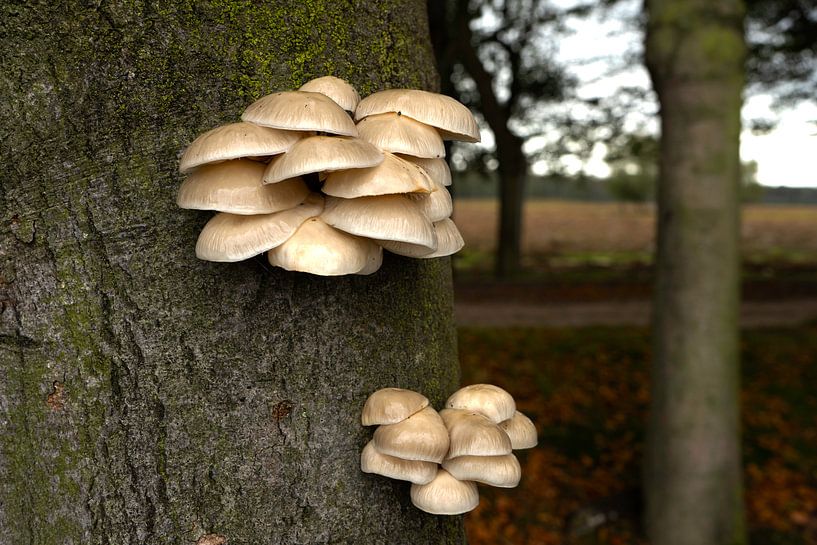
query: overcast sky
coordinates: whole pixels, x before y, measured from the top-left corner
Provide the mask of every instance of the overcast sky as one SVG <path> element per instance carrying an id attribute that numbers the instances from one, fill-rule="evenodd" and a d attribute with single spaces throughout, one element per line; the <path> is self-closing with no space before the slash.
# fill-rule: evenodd
<path id="1" fill-rule="evenodd" d="M 772 111 L 773 98 L 767 95 L 747 96 L 743 112 L 744 120 L 758 118 L 779 120 L 776 128 L 768 134 L 756 135 L 745 129 L 741 140 L 741 156 L 744 161 L 755 160 L 758 164 L 758 181 L 763 185 L 778 186 L 817 187 L 817 106 L 813 101 L 782 111 Z M 591 61 L 611 56 L 615 59 L 622 59 L 629 53 L 640 53 L 642 37 L 639 32 L 627 31 L 621 21 L 623 16 L 640 9 L 641 2 L 632 0 L 621 3 L 605 17 L 595 16 L 585 19 L 575 19 L 569 24 L 574 33 L 559 42 L 558 57 L 582 83 L 579 93 L 584 97 L 611 95 L 622 85 L 638 85 L 649 88 L 649 79 L 645 69 L 638 63 L 632 63 L 628 69 L 614 76 L 605 77 L 611 66 L 610 60 Z M 610 172 L 602 160 L 603 150 L 584 168 L 591 174 L 603 176 Z M 558 2 L 567 5 L 573 4 L 574 0 L 562 0 Z M 534 170 L 540 170 L 542 165 L 534 165 Z"/>

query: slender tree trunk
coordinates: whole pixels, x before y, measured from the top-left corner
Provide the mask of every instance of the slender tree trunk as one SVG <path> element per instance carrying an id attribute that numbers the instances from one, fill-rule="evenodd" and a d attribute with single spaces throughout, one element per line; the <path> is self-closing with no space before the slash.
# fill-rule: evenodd
<path id="1" fill-rule="evenodd" d="M 476 84 L 480 99 L 481 110 L 495 137 L 496 154 L 499 165 L 497 171 L 499 179 L 500 216 L 497 243 L 495 273 L 498 278 L 507 278 L 520 270 L 520 247 L 522 232 L 523 209 L 527 168 L 527 161 L 522 150 L 523 141 L 511 131 L 508 125 L 511 115 L 509 105 L 500 103 L 493 89 L 493 77 L 483 66 L 473 42 L 467 0 L 458 0 L 456 4 L 455 26 L 458 36 L 455 44 L 458 49 L 458 57 Z"/>
<path id="2" fill-rule="evenodd" d="M 271 269 L 262 258 L 238 264 L 206 263 L 194 258 L 195 239 L 210 214 L 177 209 L 174 196 L 181 178 L 176 174 L 178 153 L 202 131 L 235 119 L 252 100 L 273 90 L 292 89 L 308 78 L 331 73 L 349 79 L 364 95 L 384 87 L 437 87 L 422 0 L 327 1 L 270 1 L 130 2 L 112 0 L 92 5 L 73 1 L 4 4 L 0 18 L 2 55 L 0 119 L 0 215 L 0 545 L 81 544 L 251 545 L 277 543 L 463 543 L 462 518 L 429 516 L 410 506 L 407 484 L 359 472 L 359 452 L 372 432 L 360 427 L 359 412 L 368 393 L 383 386 L 400 386 L 424 392 L 438 405 L 458 384 L 449 261 L 387 258 L 382 270 L 369 277 L 323 278 Z"/>
<path id="3" fill-rule="evenodd" d="M 521 246 L 525 188 L 527 173 L 527 161 L 522 151 L 522 140 L 514 135 L 506 127 L 505 131 L 495 132 L 497 152 L 499 159 L 498 176 L 499 174 L 500 213 L 497 243 L 496 270 L 496 276 L 500 278 L 507 278 L 519 272 L 521 265 Z"/>
<path id="4" fill-rule="evenodd" d="M 746 543 L 742 495 L 742 476 L 739 425 L 739 382 L 737 313 L 739 296 L 739 219 L 738 192 L 740 171 L 738 149 L 744 53 L 742 0 L 646 0 L 649 17 L 646 45 L 647 62 L 661 105 L 662 131 L 659 192 L 657 278 L 655 302 L 655 351 L 646 468 L 647 529 L 652 545 L 732 545 Z"/>

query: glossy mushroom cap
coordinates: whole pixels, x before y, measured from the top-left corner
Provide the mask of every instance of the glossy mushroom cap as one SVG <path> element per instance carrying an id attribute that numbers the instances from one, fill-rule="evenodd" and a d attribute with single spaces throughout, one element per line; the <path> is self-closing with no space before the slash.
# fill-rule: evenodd
<path id="1" fill-rule="evenodd" d="M 450 439 L 450 444 L 446 459 L 454 458 L 462 456 L 497 456 L 511 454 L 512 450 L 510 439 L 504 431 L 484 416 L 473 411 L 458 409 L 444 409 L 440 414 L 448 431 Z"/>
<path id="2" fill-rule="evenodd" d="M 365 473 L 373 473 L 399 480 L 403 480 L 418 484 L 425 484 L 431 482 L 438 472 L 439 467 L 437 463 L 413 460 L 405 460 L 380 453 L 374 446 L 374 442 L 370 441 L 364 448 L 361 454 L 361 470 Z"/>
<path id="3" fill-rule="evenodd" d="M 511 440 L 513 450 L 532 448 L 536 446 L 538 442 L 538 438 L 537 431 L 533 422 L 527 416 L 517 410 L 512 418 L 499 423 L 499 425 L 508 435 Z"/>
<path id="4" fill-rule="evenodd" d="M 479 412 L 495 423 L 512 418 L 516 410 L 515 402 L 508 392 L 496 386 L 488 384 L 474 384 L 460 389 L 449 397 L 445 404 L 445 408 L 464 409 Z"/>
<path id="5" fill-rule="evenodd" d="M 326 207 L 321 217 L 330 225 L 350 233 L 378 240 L 395 240 L 423 246 L 433 249 L 437 247 L 436 236 L 433 225 L 415 202 L 403 195 L 384 195 L 351 199 L 327 197 Z"/>
<path id="6" fill-rule="evenodd" d="M 300 87 L 298 91 L 303 91 L 320 93 L 326 95 L 339 105 L 345 111 L 353 112 L 360 100 L 359 94 L 349 83 L 342 79 L 332 76 L 324 76 L 311 80 Z"/>
<path id="7" fill-rule="evenodd" d="M 303 222 L 294 234 L 282 244 L 269 250 L 268 257 L 270 263 L 286 270 L 303 272 L 323 276 L 334 276 L 358 273 L 364 269 L 376 265 L 372 271 L 377 270 L 382 262 L 382 249 L 371 240 L 349 234 L 331 227 L 317 217 L 312 217 Z"/>
<path id="8" fill-rule="evenodd" d="M 516 457 L 512 454 L 497 456 L 464 456 L 448 459 L 442 463 L 442 467 L 458 480 L 473 481 L 503 488 L 512 488 L 518 485 L 521 478 L 521 467 Z"/>
<path id="9" fill-rule="evenodd" d="M 323 197 L 311 193 L 303 203 L 291 209 L 271 214 L 257 215 L 237 215 L 226 213 L 216 214 L 205 226 L 200 234 L 196 246 L 196 256 L 200 259 L 221 262 L 232 262 L 244 260 L 267 251 L 283 243 L 294 234 L 300 225 L 310 217 L 320 214 L 323 207 Z"/>
<path id="10" fill-rule="evenodd" d="M 435 222 L 439 222 L 449 218 L 453 212 L 453 202 L 450 194 L 444 186 L 440 185 L 434 184 L 433 191 L 427 194 L 423 194 L 411 195 L 411 198 L 417 202 L 430 221 Z"/>
<path id="11" fill-rule="evenodd" d="M 373 439 L 375 448 L 381 453 L 407 460 L 418 460 L 439 463 L 444 459 L 449 447 L 449 437 L 445 425 L 437 412 L 430 406 L 424 408 L 406 419 L 394 424 L 382 425 L 375 431 Z"/>
<path id="12" fill-rule="evenodd" d="M 435 230 L 437 241 L 437 250 L 432 250 L 426 247 L 412 244 L 395 241 L 389 241 L 379 240 L 378 243 L 385 249 L 395 254 L 400 255 L 417 258 L 428 258 L 441 257 L 451 255 L 463 248 L 464 242 L 459 232 L 454 223 L 451 219 L 445 219 L 433 224 Z"/>
<path id="13" fill-rule="evenodd" d="M 396 388 L 383 388 L 373 393 L 367 398 L 362 411 L 361 420 L 363 426 L 387 424 L 394 424 L 402 421 L 421 410 L 429 405 L 429 401 L 426 397 L 419 393 L 404 389 Z"/>
<path id="14" fill-rule="evenodd" d="M 358 133 L 354 123 L 348 114 L 335 102 L 324 94 L 304 91 L 289 91 L 271 94 L 261 98 L 249 106 L 241 116 L 242 120 L 263 126 L 280 129 L 302 131 L 317 131 L 339 135 L 356 137 Z"/>
<path id="15" fill-rule="evenodd" d="M 437 131 L 433 128 L 408 117 L 393 113 L 386 113 L 367 117 L 358 123 L 357 128 L 361 138 L 371 143 L 380 149 L 385 151 L 424 158 L 440 158 L 445 156 L 445 149 L 443 141 Z"/>
<path id="16" fill-rule="evenodd" d="M 264 183 L 276 183 L 290 178 L 312 173 L 350 169 L 356 169 L 372 167 L 381 164 L 384 159 L 382 152 L 372 145 L 360 139 L 339 137 L 321 136 L 312 136 L 300 140 L 292 146 L 288 152 L 273 159 L 270 163 L 264 175 Z"/>
<path id="17" fill-rule="evenodd" d="M 413 505 L 425 512 L 438 515 L 456 515 L 471 511 L 479 505 L 479 497 L 476 484 L 470 481 L 460 481 L 456 479 L 444 469 L 440 469 L 434 479 L 426 485 L 412 484 L 410 494 Z"/>
<path id="18" fill-rule="evenodd" d="M 424 158 L 408 156 L 400 156 L 408 161 L 413 163 L 422 168 L 429 176 L 433 181 L 440 185 L 449 186 L 452 184 L 452 177 L 450 169 L 445 159 L 441 158 Z"/>
<path id="19" fill-rule="evenodd" d="M 360 120 L 369 116 L 390 112 L 400 113 L 423 123 L 440 129 L 442 134 L 448 139 L 454 139 L 469 142 L 480 142 L 479 128 L 474 117 L 467 107 L 452 98 L 442 95 L 420 90 L 406 89 L 392 89 L 375 93 L 362 100 L 355 111 L 355 119 Z"/>
<path id="20" fill-rule="evenodd" d="M 310 190 L 300 178 L 295 178 L 272 185 L 263 185 L 262 180 L 266 165 L 261 163 L 244 159 L 238 159 L 219 163 L 204 165 L 194 171 L 185 181 L 180 188 L 177 197 L 177 205 L 186 209 L 215 210 L 243 215 L 268 214 L 292 208 L 303 202 Z"/>
<path id="21" fill-rule="evenodd" d="M 348 199 L 366 196 L 407 193 L 428 194 L 433 188 L 433 182 L 422 168 L 386 151 L 383 162 L 375 167 L 343 170 L 329 173 L 326 177 L 322 190 L 325 194 Z"/>
<path id="22" fill-rule="evenodd" d="M 201 165 L 245 157 L 259 157 L 276 155 L 285 152 L 299 139 L 305 134 L 295 131 L 287 131 L 274 129 L 244 122 L 227 124 L 204 133 L 191 143 L 182 156 L 179 167 L 182 173 L 186 173 Z"/>

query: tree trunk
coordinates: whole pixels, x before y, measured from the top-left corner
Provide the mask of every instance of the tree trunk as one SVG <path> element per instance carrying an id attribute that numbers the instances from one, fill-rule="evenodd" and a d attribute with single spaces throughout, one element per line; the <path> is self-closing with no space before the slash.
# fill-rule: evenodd
<path id="1" fill-rule="evenodd" d="M 732 545 L 746 543 L 742 495 L 742 476 L 739 425 L 739 369 L 737 349 L 737 316 L 739 296 L 739 220 L 738 193 L 740 172 L 738 151 L 744 54 L 742 0 L 646 0 L 649 18 L 646 42 L 647 62 L 661 105 L 662 132 L 658 202 L 658 244 L 654 328 L 655 350 L 646 467 L 647 528 L 652 545 Z"/>
<path id="2" fill-rule="evenodd" d="M 0 239 L 0 544 L 92 544 L 463 543 L 462 517 L 429 516 L 410 506 L 407 484 L 359 472 L 359 452 L 372 433 L 360 426 L 359 413 L 367 394 L 383 386 L 398 386 L 424 392 L 437 406 L 458 384 L 449 261 L 387 258 L 381 271 L 369 277 L 322 278 L 270 268 L 263 257 L 238 264 L 207 263 L 194 258 L 195 239 L 210 214 L 176 208 L 178 153 L 204 130 L 235 120 L 253 99 L 275 90 L 292 89 L 312 77 L 331 73 L 348 79 L 364 95 L 385 87 L 437 88 L 422 0 L 381 0 L 369 2 L 208 0 L 200 2 L 128 2 L 112 0 L 92 5 L 73 1 L 4 4 L 0 21 L 2 103 L 0 107 L 2 229 Z"/>
<path id="3" fill-rule="evenodd" d="M 506 278 L 518 272 L 520 268 L 520 248 L 522 232 L 523 209 L 527 168 L 527 161 L 522 149 L 523 140 L 514 134 L 508 126 L 511 115 L 510 105 L 500 103 L 493 88 L 493 77 L 485 68 L 479 58 L 470 27 L 470 19 L 467 0 L 458 0 L 456 4 L 455 21 L 458 37 L 455 43 L 459 53 L 458 57 L 476 85 L 480 98 L 480 108 L 495 137 L 496 155 L 499 165 L 497 171 L 499 180 L 500 217 L 497 238 L 495 273 L 498 278 Z"/>
<path id="4" fill-rule="evenodd" d="M 499 158 L 498 174 L 499 178 L 500 211 L 496 261 L 496 277 L 506 278 L 518 273 L 521 267 L 521 246 L 525 188 L 527 173 L 527 161 L 522 151 L 522 140 L 514 135 L 506 128 L 505 132 L 495 131 L 497 154 Z"/>

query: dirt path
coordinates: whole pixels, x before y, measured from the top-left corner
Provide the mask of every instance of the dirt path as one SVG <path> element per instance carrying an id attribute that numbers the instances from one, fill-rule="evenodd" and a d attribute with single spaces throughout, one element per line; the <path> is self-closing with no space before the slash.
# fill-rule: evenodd
<path id="1" fill-rule="evenodd" d="M 458 298 L 455 303 L 455 315 L 458 326 L 506 327 L 523 326 L 576 327 L 596 325 L 628 325 L 643 326 L 648 324 L 651 308 L 649 299 L 641 299 L 582 302 L 565 301 L 557 302 L 525 302 L 514 300 L 502 301 L 492 298 L 483 301 L 465 300 Z M 752 301 L 745 301 L 741 307 L 741 325 L 748 328 L 757 327 L 792 326 L 817 319 L 817 298 Z"/>

